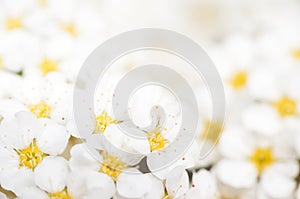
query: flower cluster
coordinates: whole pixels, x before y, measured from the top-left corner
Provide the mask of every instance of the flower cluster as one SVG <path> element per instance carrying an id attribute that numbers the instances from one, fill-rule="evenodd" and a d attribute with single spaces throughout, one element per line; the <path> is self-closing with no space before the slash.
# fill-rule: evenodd
<path id="1" fill-rule="evenodd" d="M 287 199 L 300 198 L 300 19 L 300 3 L 296 1 L 246 1 L 240 2 L 180 1 L 153 2 L 141 1 L 131 2 L 84 0 L 1 0 L 0 5 L 0 198 L 37 199 L 220 199 Z M 192 35 L 203 43 L 219 71 L 224 83 L 226 98 L 226 125 L 211 120 L 211 104 L 205 86 L 195 81 L 195 89 L 198 93 L 201 111 L 198 133 L 196 139 L 185 155 L 171 165 L 158 171 L 153 169 L 156 162 L 143 159 L 146 154 L 158 151 L 163 154 L 165 149 L 176 137 L 181 117 L 176 99 L 162 88 L 148 87 L 135 96 L 130 106 L 133 121 L 141 126 L 151 126 L 143 132 L 146 139 L 137 141 L 124 136 L 117 125 L 127 122 L 120 118 L 114 118 L 111 108 L 112 86 L 108 81 L 116 79 L 148 58 L 137 54 L 119 63 L 119 71 L 113 70 L 104 79 L 103 89 L 96 92 L 94 120 L 88 128 L 91 134 L 90 138 L 83 138 L 77 129 L 73 114 L 73 92 L 78 72 L 88 55 L 104 40 L 118 32 L 140 27 L 140 25 L 163 27 Z M 154 110 L 148 108 L 158 104 L 167 107 L 167 114 L 163 115 L 159 108 Z M 124 150 L 122 154 L 109 145 L 107 141 Z M 203 151 L 213 146 L 213 150 L 204 158 Z M 130 156 L 124 151 L 140 154 L 139 156 Z M 167 60 L 160 56 L 161 61 Z"/>

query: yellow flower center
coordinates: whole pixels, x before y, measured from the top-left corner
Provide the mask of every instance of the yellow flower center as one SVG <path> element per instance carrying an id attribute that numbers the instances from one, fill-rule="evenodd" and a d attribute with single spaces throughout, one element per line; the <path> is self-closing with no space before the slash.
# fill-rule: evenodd
<path id="1" fill-rule="evenodd" d="M 247 73 L 245 71 L 241 71 L 237 73 L 230 79 L 230 83 L 233 88 L 237 90 L 243 88 L 247 83 Z"/>
<path id="2" fill-rule="evenodd" d="M 20 150 L 16 150 L 17 154 L 18 153 L 20 161 L 20 166 L 22 167 L 26 167 L 33 170 L 43 159 L 46 156 L 38 147 L 35 140 L 33 140 L 33 142 L 27 148 Z"/>
<path id="3" fill-rule="evenodd" d="M 68 33 L 72 36 L 75 36 L 73 37 L 77 36 L 77 31 L 75 26 L 74 25 L 74 24 L 69 23 L 67 24 L 62 24 L 61 26 L 62 30 L 63 30 Z"/>
<path id="4" fill-rule="evenodd" d="M 105 152 L 102 153 L 103 160 L 102 164 L 100 166 L 99 172 L 101 172 L 108 175 L 109 176 L 113 179 L 116 180 L 121 173 L 123 169 L 127 167 L 127 165 L 117 158 Z"/>
<path id="5" fill-rule="evenodd" d="M 260 174 L 266 167 L 267 167 L 274 163 L 275 159 L 273 155 L 272 149 L 268 148 L 257 148 L 254 152 L 250 158 L 251 161 L 256 167 Z"/>
<path id="6" fill-rule="evenodd" d="M 204 131 L 200 137 L 202 139 L 210 141 L 214 143 L 217 142 L 219 137 L 223 130 L 221 123 L 215 122 L 207 121 L 209 122 L 206 122 Z"/>
<path id="7" fill-rule="evenodd" d="M 58 63 L 55 61 L 45 58 L 42 62 L 41 61 L 40 68 L 41 70 L 43 75 L 45 75 L 51 72 L 57 71 L 58 69 Z"/>
<path id="8" fill-rule="evenodd" d="M 14 17 L 10 17 L 6 19 L 5 24 L 5 25 L 8 30 L 13 30 L 18 29 L 22 27 L 22 22 L 20 18 Z"/>
<path id="9" fill-rule="evenodd" d="M 51 112 L 51 107 L 45 103 L 43 102 L 36 104 L 31 106 L 30 108 L 30 112 L 31 112 L 38 118 L 50 118 Z"/>
<path id="10" fill-rule="evenodd" d="M 108 113 L 104 111 L 102 114 L 96 117 L 96 127 L 94 131 L 94 133 L 98 134 L 99 133 L 104 133 L 107 127 L 112 124 L 116 124 L 120 122 L 116 120 L 115 120 L 107 114 Z"/>
<path id="11" fill-rule="evenodd" d="M 300 60 L 300 48 L 298 49 L 296 49 L 292 51 L 292 56 L 297 59 Z"/>
<path id="12" fill-rule="evenodd" d="M 274 106 L 277 110 L 280 116 L 284 117 L 287 116 L 292 116 L 297 114 L 297 102 L 294 100 L 288 97 L 283 97 L 278 101 L 273 104 Z"/>
<path id="13" fill-rule="evenodd" d="M 49 199 L 70 199 L 74 198 L 69 195 L 67 190 L 65 188 L 64 190 L 56 193 L 49 193 L 48 196 L 49 194 Z"/>
<path id="14" fill-rule="evenodd" d="M 161 132 L 161 127 L 159 127 L 154 130 L 155 131 L 149 132 L 147 133 L 148 139 L 148 141 L 150 145 L 150 150 L 151 152 L 159 150 L 164 148 L 165 146 L 168 142 L 164 137 Z"/>

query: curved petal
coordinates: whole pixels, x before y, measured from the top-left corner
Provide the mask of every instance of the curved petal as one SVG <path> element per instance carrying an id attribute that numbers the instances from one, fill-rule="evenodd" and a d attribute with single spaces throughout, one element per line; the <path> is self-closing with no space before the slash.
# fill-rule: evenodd
<path id="1" fill-rule="evenodd" d="M 242 117 L 243 123 L 247 129 L 262 134 L 260 135 L 269 136 L 273 136 L 279 133 L 281 126 L 280 119 L 275 109 L 268 105 L 253 105 L 253 106 L 249 108 L 244 112 Z"/>
<path id="2" fill-rule="evenodd" d="M 41 190 L 36 187 L 29 187 L 31 188 L 26 188 L 22 190 L 22 192 L 19 197 L 21 199 L 33 199 L 31 198 L 38 199 L 48 199 L 49 197 L 45 192 Z"/>
<path id="3" fill-rule="evenodd" d="M 143 198 L 145 199 L 162 198 L 163 198 L 164 194 L 165 190 L 164 192 L 164 187 L 163 182 L 155 177 L 151 174 L 146 174 L 148 175 L 151 182 L 149 185 L 150 189 L 148 192 L 148 193 L 145 194 Z"/>
<path id="4" fill-rule="evenodd" d="M 139 172 L 138 170 L 134 169 L 129 169 L 125 171 L 119 175 L 119 176 L 116 183 L 117 183 L 117 190 L 120 195 L 125 197 L 128 198 L 139 198 L 146 194 L 149 190 L 149 186 L 145 186 L 145 185 L 149 185 L 151 182 L 148 175 L 142 174 L 143 173 L 138 174 Z M 128 172 L 132 172 L 133 173 L 128 173 Z"/>
<path id="5" fill-rule="evenodd" d="M 50 193 L 55 193 L 61 191 L 65 188 L 67 181 L 68 173 L 68 161 L 61 157 L 47 157 L 35 168 L 34 175 L 34 180 L 37 185 L 42 189 Z"/>
<path id="6" fill-rule="evenodd" d="M 272 198 L 293 198 L 294 191 L 296 190 L 296 183 L 294 179 L 292 178 L 287 177 L 271 170 L 267 170 L 262 177 L 261 181 L 261 185 L 263 190 L 265 194 Z"/>
<path id="7" fill-rule="evenodd" d="M 87 185 L 88 190 L 87 197 L 85 198 L 92 199 L 102 198 L 105 199 L 110 199 L 115 193 L 115 185 L 112 179 L 108 176 L 104 174 L 97 172 L 90 172 L 87 176 L 86 187 Z"/>
<path id="8" fill-rule="evenodd" d="M 258 174 L 256 169 L 255 166 L 245 161 L 233 160 L 222 160 L 217 164 L 216 173 L 218 179 L 223 183 L 232 187 L 237 188 L 249 188 L 253 187 L 256 183 L 256 178 Z"/>
<path id="9" fill-rule="evenodd" d="M 34 115 L 28 112 L 19 112 L 15 114 L 15 118 L 11 120 L 8 120 L 4 119 L 1 124 L 0 131 L 0 139 L 3 144 L 9 147 L 11 147 L 15 149 L 23 149 L 27 147 L 28 147 L 35 137 L 37 133 L 41 132 L 41 126 L 37 119 L 36 119 Z"/>
<path id="10" fill-rule="evenodd" d="M 203 169 L 193 175 L 193 183 L 194 187 L 198 190 L 199 198 L 204 198 L 202 199 L 209 198 L 213 198 L 216 194 L 218 190 L 217 189 L 217 183 L 215 178 L 211 173 L 206 170 Z"/>
<path id="11" fill-rule="evenodd" d="M 71 157 L 69 161 L 69 165 L 72 171 L 73 170 L 87 170 L 98 171 L 100 167 L 101 161 L 102 161 L 101 156 L 97 156 L 99 157 L 99 163 L 96 159 L 96 157 L 92 156 L 93 155 L 89 153 L 88 150 L 84 144 L 78 144 L 74 146 L 73 146 L 71 150 Z"/>
<path id="12" fill-rule="evenodd" d="M 20 162 L 18 154 L 12 149 L 7 147 L 3 146 L 0 145 L 0 171 L 2 171 L 8 169 L 18 168 Z"/>
<path id="13" fill-rule="evenodd" d="M 1 185 L 4 189 L 13 191 L 16 195 L 18 195 L 22 194 L 24 189 L 27 188 L 35 187 L 35 184 L 33 178 L 33 172 L 30 170 L 26 168 L 23 168 L 19 169 L 14 169 L 6 171 L 1 173 Z"/>
<path id="14" fill-rule="evenodd" d="M 175 198 L 179 197 L 183 195 L 188 191 L 189 187 L 189 178 L 187 173 L 184 167 L 179 166 L 179 167 L 174 168 L 169 174 L 166 179 L 166 187 L 168 194 L 174 197 Z"/>
<path id="15" fill-rule="evenodd" d="M 65 127 L 57 124 L 50 120 L 46 119 L 42 120 L 44 128 L 42 133 L 37 137 L 37 143 L 40 149 L 45 153 L 52 155 L 57 155 L 63 153 L 67 145 L 70 136 L 68 132 L 66 131 Z"/>
<path id="16" fill-rule="evenodd" d="M 253 148 L 254 148 L 253 144 L 254 142 L 251 136 L 242 128 L 236 127 L 231 127 L 233 128 L 226 129 L 223 133 L 220 139 L 219 143 L 219 147 L 220 153 L 224 156 L 228 158 L 239 159 L 243 159 L 251 154 Z"/>

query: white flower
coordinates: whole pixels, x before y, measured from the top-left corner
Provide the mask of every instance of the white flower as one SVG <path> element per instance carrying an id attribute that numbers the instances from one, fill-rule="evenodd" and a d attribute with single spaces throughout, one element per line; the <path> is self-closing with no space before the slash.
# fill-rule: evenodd
<path id="1" fill-rule="evenodd" d="M 225 81 L 225 89 L 230 93 L 227 97 L 231 100 L 235 100 L 232 98 L 238 95 L 235 95 L 241 92 L 240 91 L 247 90 L 248 86 L 248 77 L 251 72 L 255 66 L 254 64 L 255 56 L 255 43 L 252 38 L 245 34 L 235 34 L 225 39 L 221 44 L 221 46 L 212 51 L 213 55 L 213 59 L 216 63 L 218 70 Z M 242 92 L 244 94 L 246 92 Z"/>
<path id="2" fill-rule="evenodd" d="M 46 157 L 41 164 L 37 165 L 34 175 L 34 183 L 31 188 L 23 189 L 19 197 L 23 199 L 30 198 L 48 198 L 53 199 L 60 198 L 69 199 L 73 198 L 94 199 L 101 197 L 107 199 L 111 198 L 115 191 L 113 182 L 110 178 L 103 174 L 95 172 L 81 172 L 71 173 L 69 172 L 68 163 L 64 158 L 60 157 Z"/>
<path id="3" fill-rule="evenodd" d="M 134 198 L 142 196 L 147 192 L 149 187 L 139 185 L 150 183 L 149 177 L 141 172 L 134 168 L 130 168 L 130 165 L 133 165 L 137 163 L 135 160 L 128 159 L 126 156 L 114 153 L 112 150 L 102 151 L 99 153 L 90 148 L 86 148 L 87 146 L 80 144 L 74 146 L 71 151 L 70 167 L 73 173 L 80 172 L 99 172 L 104 174 L 109 177 L 111 181 L 115 181 L 117 185 L 117 190 L 119 195 L 126 197 L 132 197 Z"/>
<path id="4" fill-rule="evenodd" d="M 0 58 L 1 66 L 0 68 L 4 68 L 8 70 L 16 72 L 20 72 L 26 63 L 31 60 L 27 57 L 33 57 L 38 48 L 38 39 L 32 34 L 27 30 L 30 29 L 29 23 L 27 20 L 28 15 L 32 12 L 30 11 L 35 8 L 35 1 L 30 0 L 26 2 L 10 1 L 5 0 L 1 2 L 0 23 L 1 24 L 0 29 L 1 34 L 0 41 Z"/>
<path id="5" fill-rule="evenodd" d="M 2 186 L 7 189 L 14 191 L 18 195 L 22 187 L 24 188 L 29 186 L 33 180 L 33 176 L 35 169 L 43 160 L 46 156 L 55 156 L 64 152 L 70 135 L 66 132 L 65 128 L 48 119 L 43 119 L 39 120 L 32 114 L 28 112 L 20 112 L 11 120 L 3 120 L 0 127 L 0 142 L 2 158 L 0 168 L 0 178 Z M 17 177 L 19 179 L 17 184 L 14 179 Z"/>
<path id="6" fill-rule="evenodd" d="M 299 15 L 299 13 L 290 12 L 290 8 L 287 14 L 290 18 L 278 27 L 271 29 L 273 30 L 264 31 L 258 38 L 258 42 L 257 51 L 261 56 L 263 61 L 271 61 L 275 64 L 279 64 L 283 66 L 283 64 L 286 72 L 288 68 L 300 66 L 299 65 L 300 56 L 299 52 L 300 40 L 298 36 L 300 31 L 299 26 L 295 25 L 295 20 Z"/>
<path id="7" fill-rule="evenodd" d="M 50 118 L 61 124 L 65 124 L 72 119 L 72 97 L 73 85 L 66 82 L 63 76 L 59 73 L 53 73 L 44 78 L 36 76 L 34 77 L 27 77 L 23 79 L 21 89 L 21 94 L 18 99 L 26 106 L 28 110 L 34 114 L 38 118 Z"/>
<path id="8" fill-rule="evenodd" d="M 63 3 L 57 0 L 53 0 L 46 3 L 46 7 L 49 11 L 50 15 L 55 17 L 56 21 L 56 27 L 57 31 L 56 34 L 61 35 L 66 34 L 76 39 L 87 38 L 92 37 L 96 39 L 95 35 L 96 36 L 100 36 L 98 34 L 102 33 L 102 32 L 106 26 L 105 20 L 100 20 L 102 19 L 96 7 L 96 9 L 91 2 L 87 2 L 83 3 L 79 2 L 75 3 L 69 0 L 63 2 Z"/>
<path id="9" fill-rule="evenodd" d="M 249 133 L 242 128 L 232 127 L 226 130 L 225 130 L 219 144 L 221 154 L 225 157 L 216 165 L 216 174 L 221 183 L 238 190 L 243 189 L 253 189 L 259 182 L 260 189 L 261 192 L 270 196 L 275 196 L 278 192 L 284 197 L 291 197 L 295 188 L 296 183 L 294 180 L 299 170 L 297 162 L 292 158 L 294 157 L 291 146 L 287 146 L 282 137 L 266 138 L 260 137 Z M 277 187 L 276 190 L 270 187 L 275 186 L 269 181 L 265 181 L 274 169 L 278 171 L 276 175 L 272 175 L 281 186 Z M 257 182 L 258 176 L 261 179 Z"/>
<path id="10" fill-rule="evenodd" d="M 256 69 L 249 81 L 250 91 L 254 99 L 259 101 L 262 103 L 272 106 L 276 111 L 281 118 L 284 119 L 297 116 L 299 113 L 299 108 L 298 104 L 300 100 L 300 96 L 298 91 L 300 87 L 299 88 L 299 83 L 300 71 L 298 67 L 290 67 L 285 69 L 280 66 L 276 65 L 268 65 L 267 67 L 260 69 Z M 283 80 L 288 79 L 288 81 L 278 81 L 279 78 Z"/>

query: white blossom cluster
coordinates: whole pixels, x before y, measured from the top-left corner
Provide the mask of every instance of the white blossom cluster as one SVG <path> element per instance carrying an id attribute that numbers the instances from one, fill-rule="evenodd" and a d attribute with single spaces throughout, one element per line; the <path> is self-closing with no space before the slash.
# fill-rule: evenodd
<path id="1" fill-rule="evenodd" d="M 0 199 L 16 198 L 23 199 L 211 199 L 300 199 L 300 2 L 296 0 L 232 1 L 162 1 L 76 0 L 0 0 Z M 138 95 L 136 104 L 132 104 L 132 112 L 137 124 L 146 125 L 151 118 L 147 117 L 148 108 L 157 103 L 169 107 L 169 123 L 161 124 L 158 117 L 156 126 L 145 132 L 149 139 L 139 142 L 125 138 L 119 132 L 117 125 L 124 121 L 114 117 L 108 106 L 112 92 L 110 84 L 104 84 L 105 88 L 96 94 L 94 120 L 91 130 L 96 139 L 88 140 L 83 138 L 77 130 L 73 115 L 73 92 L 77 75 L 85 59 L 99 44 L 117 33 L 146 26 L 170 29 L 186 34 L 203 45 L 216 65 L 223 80 L 226 96 L 226 124 L 212 122 L 210 115 L 210 102 L 205 96 L 206 88 L 195 83 L 200 99 L 201 114 L 199 132 L 196 139 L 186 154 L 170 166 L 158 171 L 151 171 L 151 162 L 146 162 L 147 165 L 136 165 L 140 160 L 135 160 L 117 153 L 96 137 L 104 136 L 113 144 L 125 150 L 145 154 L 157 151 L 163 152 L 176 136 L 176 127 L 180 120 L 178 108 L 169 93 L 155 88 L 148 88 Z M 138 54 L 118 64 L 122 67 L 121 72 L 128 71 L 136 64 L 146 59 Z M 214 150 L 203 159 L 201 152 L 204 147 L 210 147 L 215 144 Z M 120 76 L 120 71 L 113 71 L 103 80 L 116 79 Z M 88 150 L 86 146 L 95 146 Z M 143 171 L 146 166 L 149 172 Z"/>

